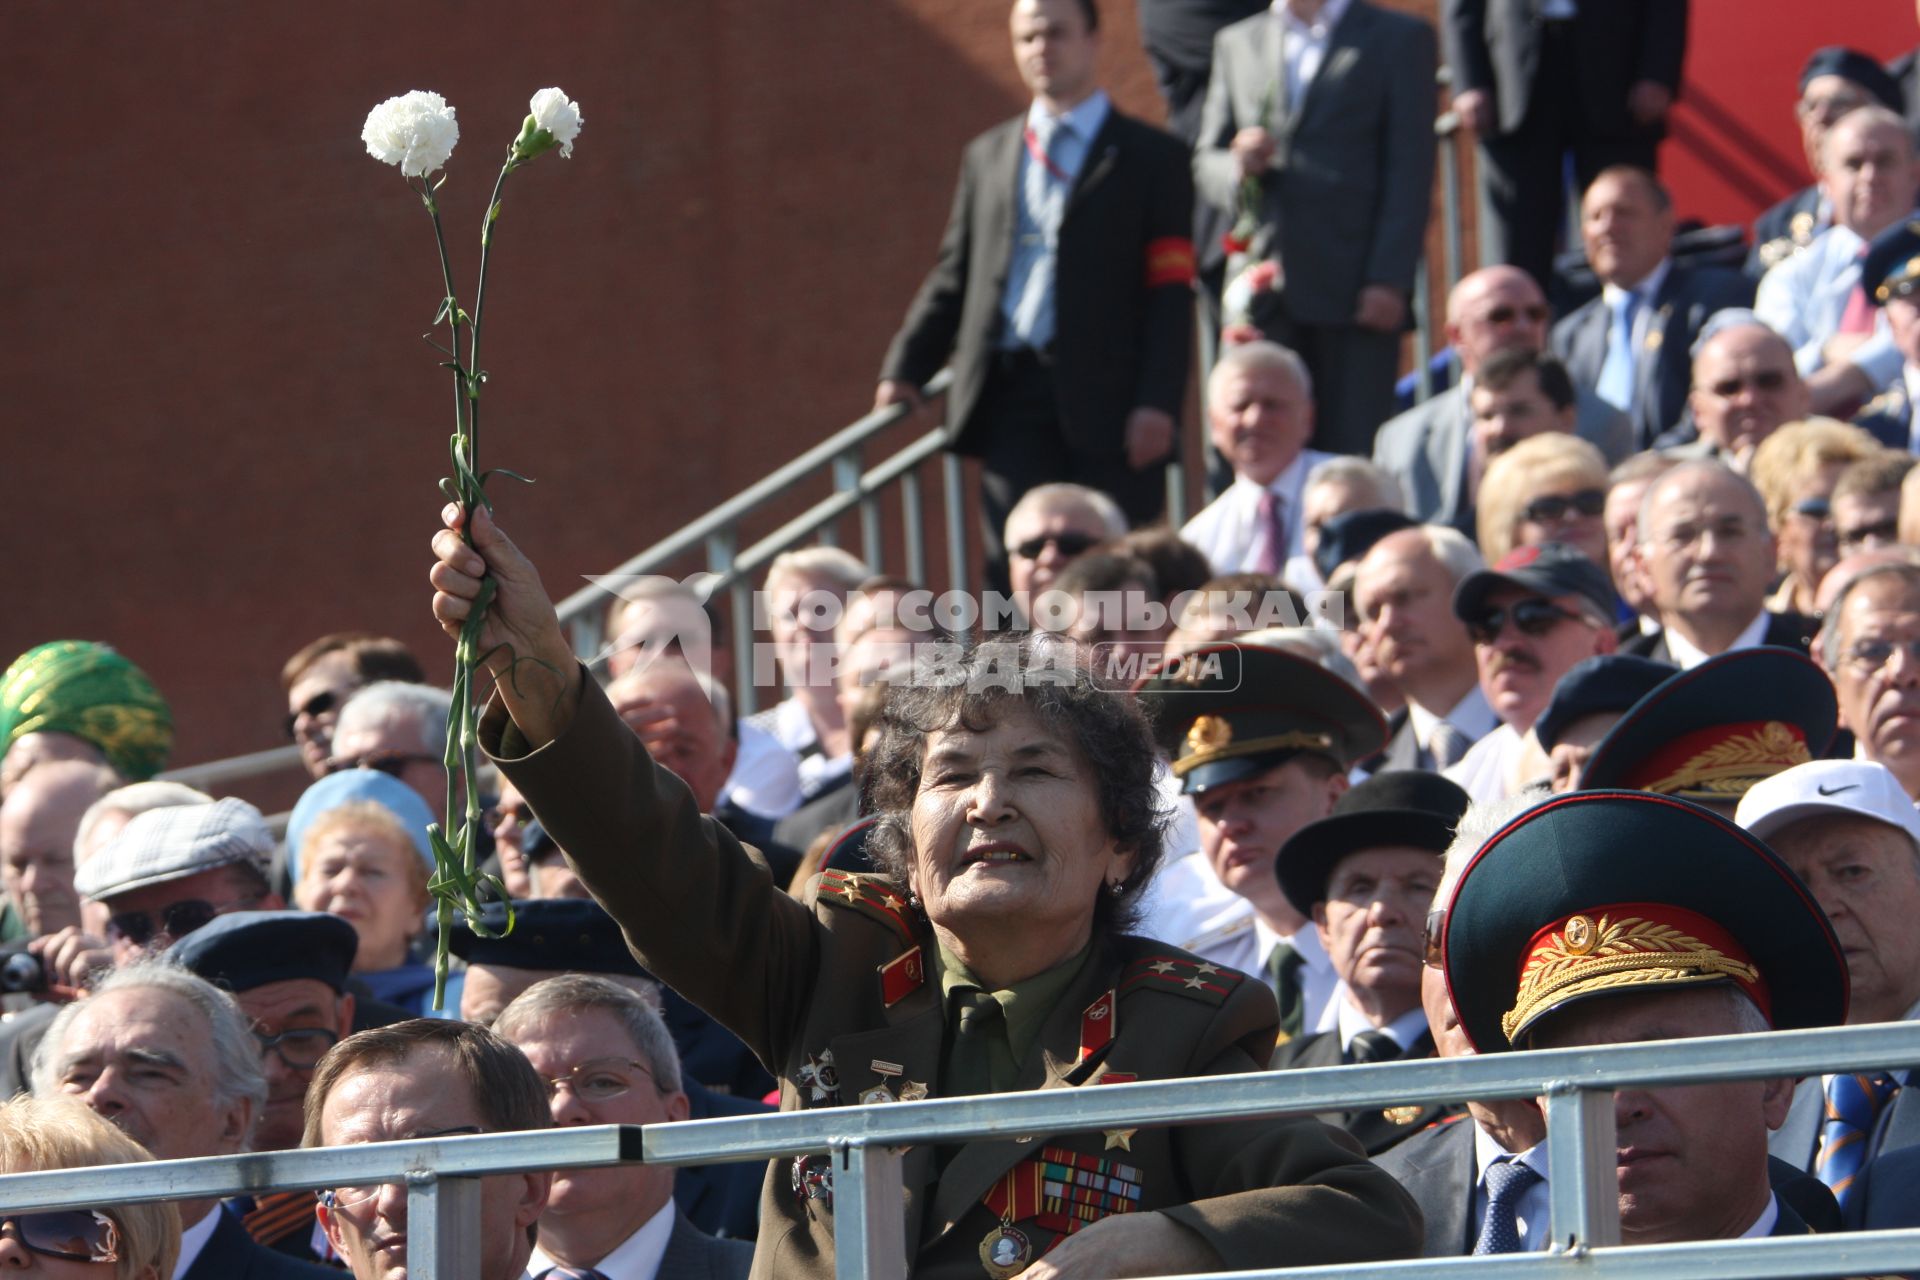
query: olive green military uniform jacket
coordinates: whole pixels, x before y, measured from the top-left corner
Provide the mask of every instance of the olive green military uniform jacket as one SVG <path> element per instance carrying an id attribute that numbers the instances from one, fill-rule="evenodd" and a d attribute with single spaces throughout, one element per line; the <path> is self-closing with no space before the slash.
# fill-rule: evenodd
<path id="1" fill-rule="evenodd" d="M 812 907 L 785 894 L 722 826 L 700 814 L 683 782 L 654 764 L 593 683 L 586 680 L 577 714 L 558 739 L 531 754 L 497 702 L 483 720 L 481 741 L 622 928 L 640 963 L 736 1033 L 780 1079 L 783 1109 L 852 1105 L 881 1085 L 891 1097 L 940 1096 L 946 1026 L 931 928 L 897 891 L 875 877 L 828 874 Z M 975 1141 L 946 1152 L 915 1146 L 904 1158 L 906 1233 L 915 1277 L 981 1277 L 1001 1226 L 1012 1225 L 1037 1258 L 1066 1233 L 1111 1212 L 1159 1210 L 1205 1237 L 1232 1270 L 1417 1255 L 1422 1238 L 1418 1207 L 1348 1136 L 1309 1118 Z M 1152 941 L 1109 936 L 1053 1010 L 1020 1068 L 1021 1089 L 1063 1088 L 1261 1070 L 1270 1057 L 1278 1023 L 1272 996 L 1260 985 Z M 831 1169 L 823 1156 L 772 1162 L 763 1192 L 755 1278 L 833 1276 Z"/>

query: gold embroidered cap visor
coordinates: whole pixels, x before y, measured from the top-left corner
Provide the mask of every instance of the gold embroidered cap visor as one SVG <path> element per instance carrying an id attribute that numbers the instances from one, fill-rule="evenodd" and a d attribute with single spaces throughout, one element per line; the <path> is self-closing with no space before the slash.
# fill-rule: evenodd
<path id="1" fill-rule="evenodd" d="M 1848 1001 L 1847 967 L 1833 931 L 1805 885 L 1763 843 L 1709 809 L 1676 798 L 1644 792 L 1584 791 L 1556 797 L 1522 813 L 1487 840 L 1455 884 L 1441 929 L 1445 979 L 1463 1030 L 1481 1053 L 1510 1049 L 1544 1018 L 1576 1001 L 1648 993 L 1689 985 L 1732 982 L 1745 990 L 1779 1030 L 1836 1025 L 1845 1020 Z"/>
<path id="2" fill-rule="evenodd" d="M 1580 784 L 1587 789 L 1629 789 L 1658 792 L 1703 802 L 1735 803 L 1757 782 L 1826 754 L 1837 731 L 1837 701 L 1832 682 L 1806 655 L 1783 647 L 1758 647 L 1723 654 L 1668 679 L 1640 698 L 1595 746 L 1583 770 Z"/>
<path id="3" fill-rule="evenodd" d="M 1871 240 L 1862 264 L 1861 284 L 1871 302 L 1878 307 L 1897 297 L 1907 297 L 1920 290 L 1920 220 L 1906 220 L 1885 229 Z"/>
<path id="4" fill-rule="evenodd" d="M 1387 721 L 1361 689 L 1308 657 L 1264 646 L 1227 642 L 1196 649 L 1168 672 L 1140 686 L 1138 692 L 1187 795 L 1266 771 L 1300 751 L 1313 751 L 1329 757 L 1345 769 L 1385 748 Z"/>

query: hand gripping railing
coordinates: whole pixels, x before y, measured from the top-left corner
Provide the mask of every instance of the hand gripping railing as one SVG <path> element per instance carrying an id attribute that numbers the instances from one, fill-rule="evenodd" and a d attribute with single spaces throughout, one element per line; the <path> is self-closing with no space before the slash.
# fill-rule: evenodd
<path id="1" fill-rule="evenodd" d="M 1612 1089 L 1802 1075 L 1920 1064 L 1920 1022 L 1811 1030 L 1043 1091 L 631 1127 L 596 1126 L 0 1176 L 0 1213 L 382 1182 L 406 1182 L 408 1189 L 408 1263 L 411 1280 L 468 1280 L 477 1275 L 478 1176 L 522 1170 L 594 1167 L 636 1160 L 674 1165 L 775 1158 L 823 1150 L 833 1155 L 838 1280 L 905 1280 L 908 1256 L 900 1194 L 902 1147 L 919 1143 L 1229 1120 L 1473 1098 L 1487 1100 L 1544 1097 L 1550 1131 L 1551 1249 L 1546 1253 L 1283 1269 L 1217 1273 L 1294 1280 L 1394 1280 L 1435 1277 L 1727 1280 L 1858 1275 L 1920 1269 L 1920 1230 L 1632 1247 L 1619 1246 Z"/>

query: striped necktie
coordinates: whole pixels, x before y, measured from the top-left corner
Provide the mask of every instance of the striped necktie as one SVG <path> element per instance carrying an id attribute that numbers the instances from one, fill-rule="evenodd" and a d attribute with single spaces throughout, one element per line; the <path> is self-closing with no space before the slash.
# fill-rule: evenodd
<path id="1" fill-rule="evenodd" d="M 1832 1190 L 1844 1209 L 1855 1179 L 1865 1160 L 1867 1141 L 1879 1112 L 1897 1089 L 1896 1082 L 1886 1073 L 1835 1074 L 1827 1084 L 1821 1146 L 1815 1160 L 1814 1174 Z"/>

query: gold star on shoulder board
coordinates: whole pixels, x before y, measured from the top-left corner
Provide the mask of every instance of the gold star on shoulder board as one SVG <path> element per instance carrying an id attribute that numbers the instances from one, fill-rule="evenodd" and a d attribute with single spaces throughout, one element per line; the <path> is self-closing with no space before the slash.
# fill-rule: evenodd
<path id="1" fill-rule="evenodd" d="M 1187 988 L 1192 989 L 1202 989 L 1205 985 L 1202 978 L 1195 976 L 1185 980 L 1182 985 Z"/>
<path id="2" fill-rule="evenodd" d="M 860 895 L 858 887 L 852 883 L 843 881 L 835 886 L 831 891 L 841 895 L 849 901 L 857 900 Z"/>
<path id="3" fill-rule="evenodd" d="M 1130 1143 L 1134 1135 L 1138 1132 L 1137 1128 L 1118 1129 L 1104 1130 L 1106 1150 L 1119 1149 L 1131 1151 Z"/>
<path id="4" fill-rule="evenodd" d="M 1148 966 L 1154 971 L 1162 975 L 1169 975 L 1174 972 L 1176 966 L 1174 962 L 1164 960 Z"/>

